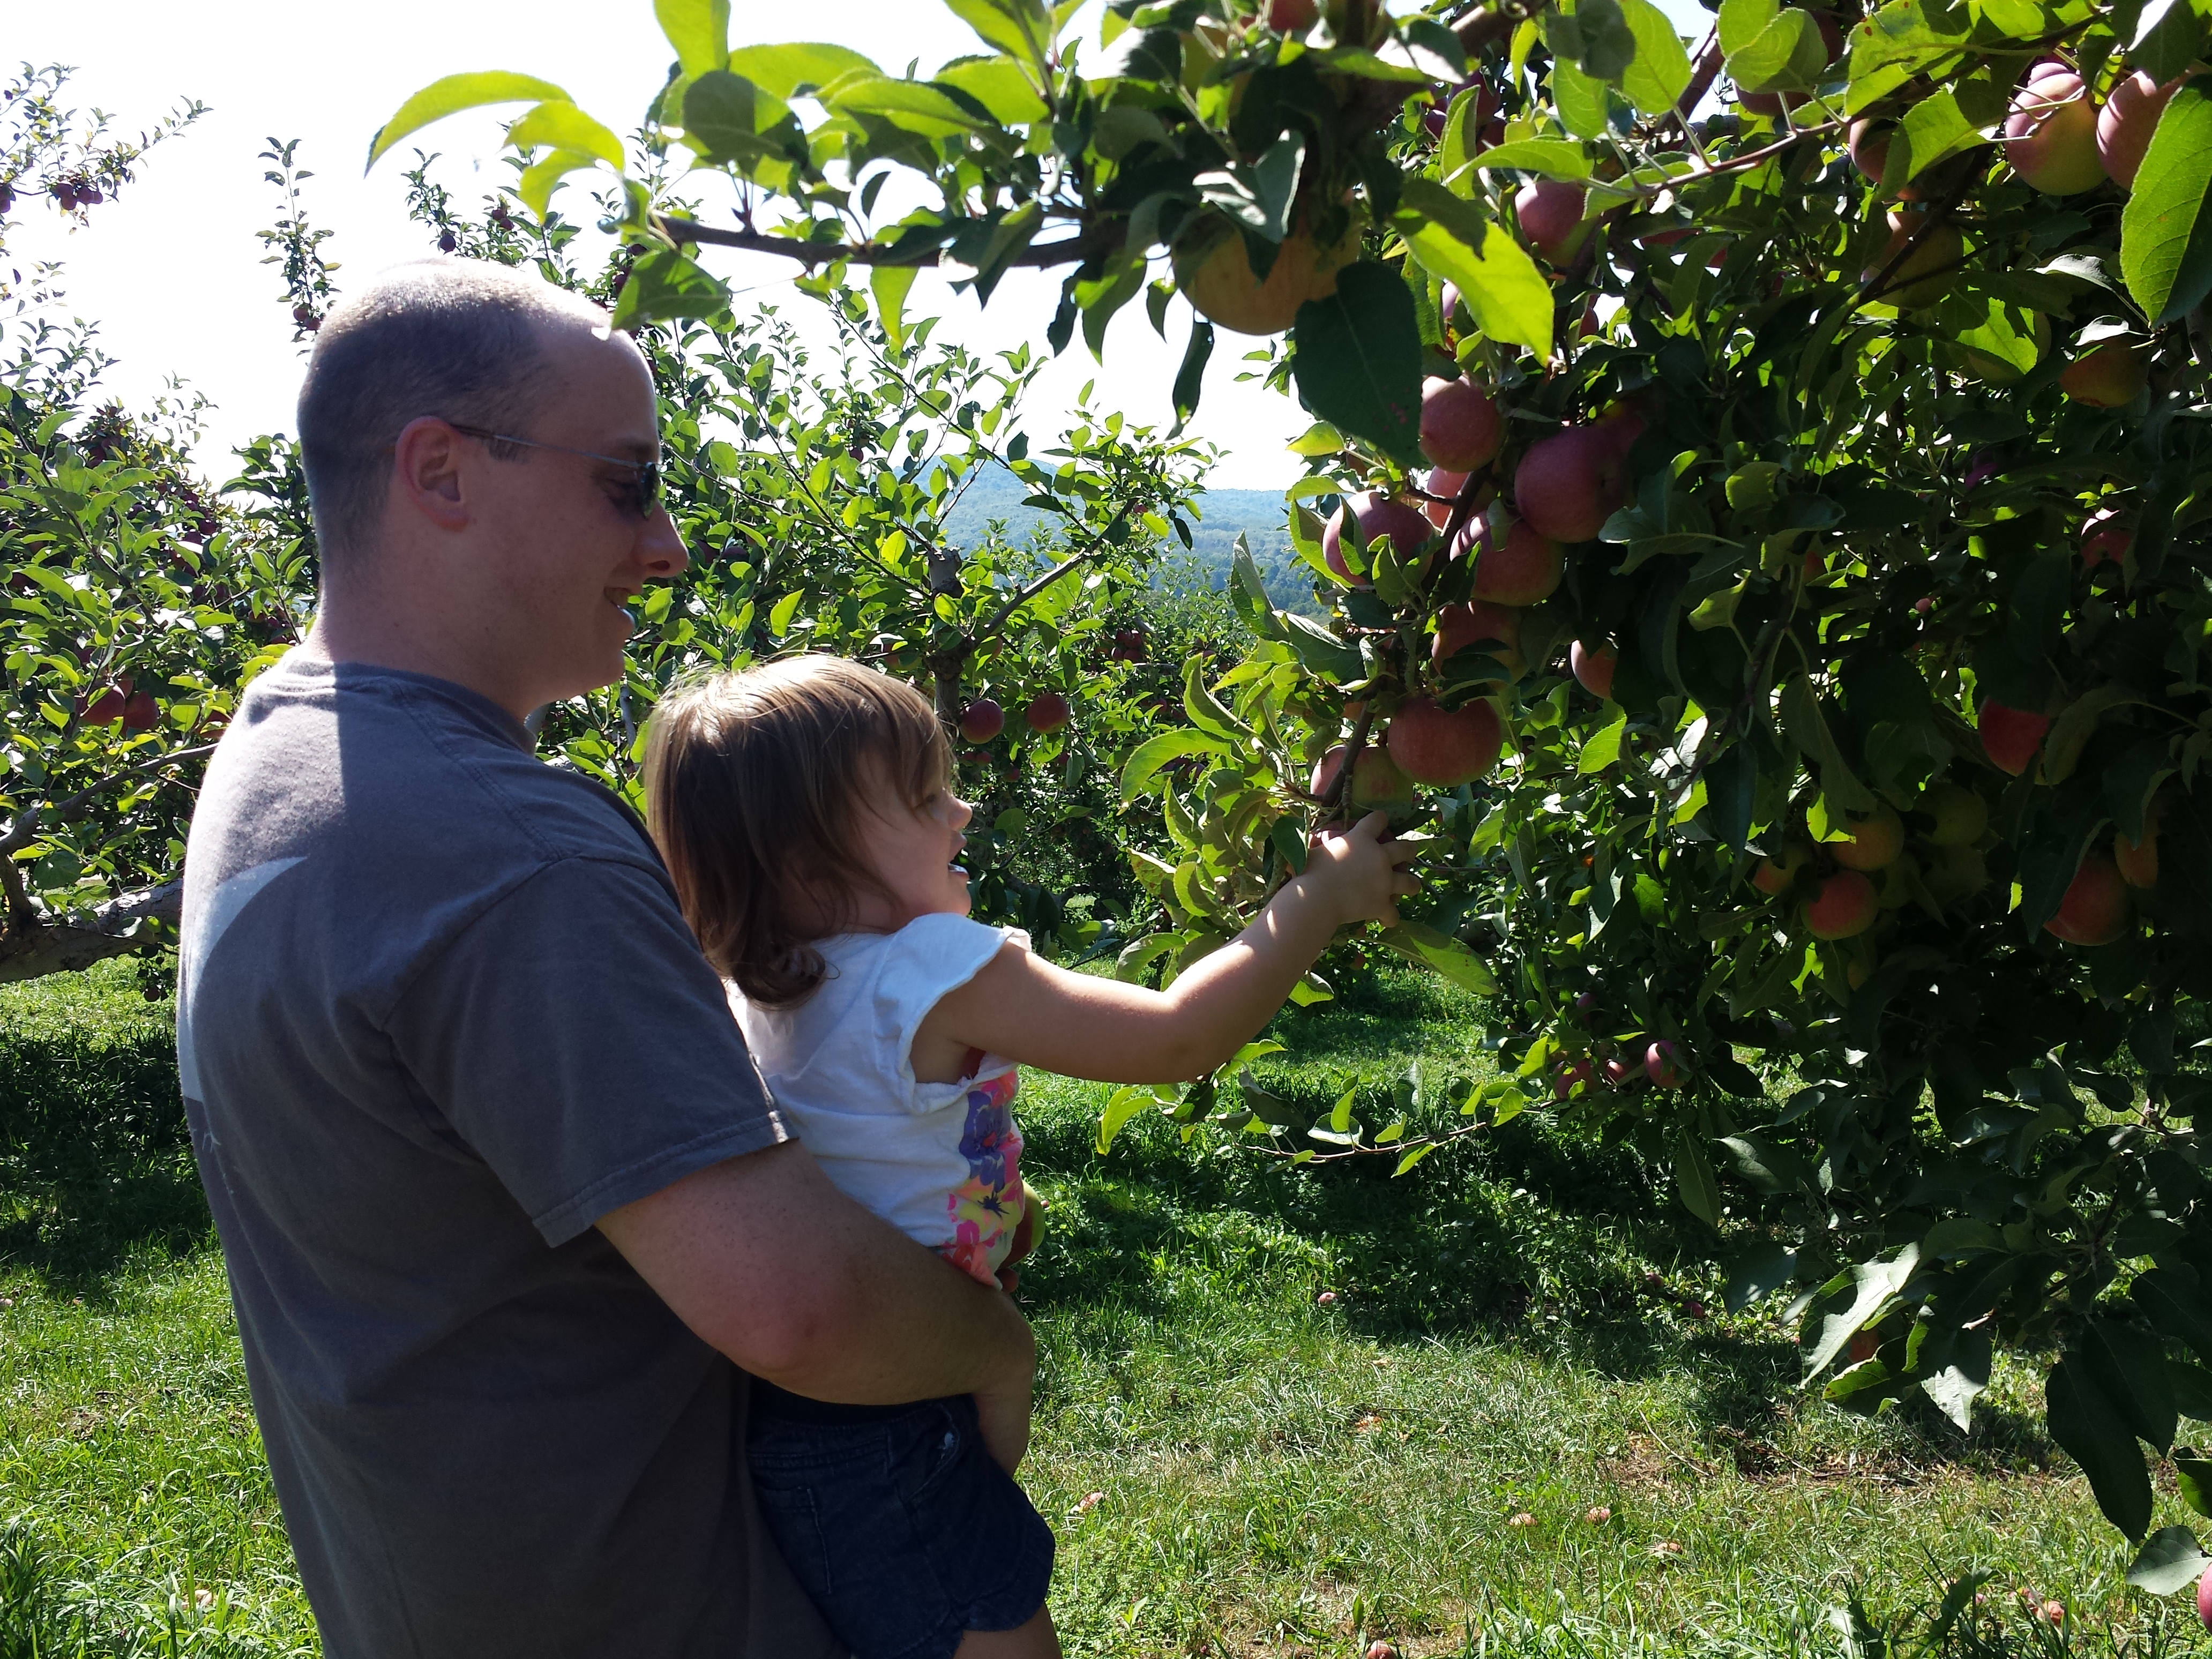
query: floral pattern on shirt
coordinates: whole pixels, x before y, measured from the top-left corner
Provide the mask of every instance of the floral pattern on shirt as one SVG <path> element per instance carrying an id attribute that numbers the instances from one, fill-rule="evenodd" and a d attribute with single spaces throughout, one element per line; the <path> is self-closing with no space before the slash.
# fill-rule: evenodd
<path id="1" fill-rule="evenodd" d="M 1011 1067 L 1000 1074 L 976 1083 L 967 1093 L 968 1116 L 959 1147 L 971 1171 L 968 1181 L 947 1194 L 947 1211 L 954 1230 L 951 1242 L 939 1247 L 942 1255 L 982 1283 L 997 1285 L 996 1269 L 1009 1255 L 1026 1202 L 1018 1166 L 1024 1142 L 1012 1118 L 1012 1103 L 1018 1090 L 1018 1073 Z"/>

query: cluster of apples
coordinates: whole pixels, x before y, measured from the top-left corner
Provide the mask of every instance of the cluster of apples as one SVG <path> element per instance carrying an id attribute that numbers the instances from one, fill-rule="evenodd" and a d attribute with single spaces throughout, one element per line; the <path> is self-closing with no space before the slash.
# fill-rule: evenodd
<path id="1" fill-rule="evenodd" d="M 1005 708 L 994 699 L 986 696 L 971 701 L 963 710 L 958 724 L 961 736 L 970 744 L 981 745 L 997 738 L 1006 725 Z M 1024 712 L 1024 722 L 1030 732 L 1040 736 L 1057 732 L 1067 725 L 1073 714 L 1069 699 L 1060 692 L 1048 690 L 1033 696 Z"/>
<path id="2" fill-rule="evenodd" d="M 1608 1042 L 1595 1043 L 1589 1053 L 1561 1059 L 1553 1069 L 1553 1086 L 1556 1097 L 1563 1101 L 1587 1093 L 1600 1082 L 1616 1092 L 1647 1084 L 1666 1091 L 1680 1090 L 1690 1082 L 1692 1070 L 1680 1045 L 1668 1038 L 1647 1039 L 1638 1036 L 1617 1048 Z M 1575 999 L 1573 1007 L 1577 1018 L 1587 1022 L 1598 1010 L 1598 999 L 1595 992 L 1584 991 Z"/>
<path id="3" fill-rule="evenodd" d="M 1814 844 L 1791 836 L 1753 869 L 1753 885 L 1770 896 L 1795 898 L 1807 931 L 1823 941 L 1852 939 L 1872 929 L 1883 909 L 1902 907 L 1912 895 L 1911 879 L 1940 905 L 1963 904 L 1984 890 L 1989 878 L 1980 847 L 1989 833 L 1989 808 L 1984 796 L 1961 783 L 1939 782 L 1929 787 L 1911 806 L 1917 833 L 1908 864 L 1908 829 L 1905 817 L 1887 802 L 1880 802 L 1870 814 L 1843 818 L 1843 838 Z"/>
<path id="4" fill-rule="evenodd" d="M 160 704 L 149 692 L 135 689 L 132 676 L 125 673 L 112 684 L 88 699 L 79 698 L 76 711 L 85 726 L 113 726 L 119 722 L 125 735 L 153 730 L 161 721 Z"/>

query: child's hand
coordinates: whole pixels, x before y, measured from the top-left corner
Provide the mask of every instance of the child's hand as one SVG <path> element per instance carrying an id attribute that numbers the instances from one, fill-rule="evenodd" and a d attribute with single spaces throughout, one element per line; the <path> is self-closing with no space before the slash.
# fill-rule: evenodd
<path id="1" fill-rule="evenodd" d="M 1043 1200 L 1038 1194 L 1024 1187 L 1024 1206 L 1008 1255 L 997 1270 L 997 1277 L 1003 1290 L 1011 1296 L 1018 1291 L 1019 1281 L 1018 1266 L 1034 1249 Z"/>
<path id="2" fill-rule="evenodd" d="M 1339 927 L 1375 919 L 1394 926 L 1401 920 L 1395 900 L 1419 891 L 1419 879 L 1402 868 L 1418 854 L 1416 846 L 1383 840 L 1389 825 L 1384 813 L 1370 813 L 1348 830 L 1328 830 L 1317 837 L 1310 849 L 1306 870 L 1300 878 L 1335 916 Z"/>

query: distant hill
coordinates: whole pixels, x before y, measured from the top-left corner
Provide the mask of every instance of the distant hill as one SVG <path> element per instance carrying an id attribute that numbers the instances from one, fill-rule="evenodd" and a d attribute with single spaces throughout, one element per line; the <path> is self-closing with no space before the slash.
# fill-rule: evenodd
<path id="1" fill-rule="evenodd" d="M 1280 492 L 1249 489 L 1217 489 L 1206 491 L 1198 498 L 1199 520 L 1192 526 L 1194 544 L 1188 566 L 1194 566 L 1210 587 L 1218 590 L 1226 584 L 1237 535 L 1243 534 L 1272 601 L 1279 607 L 1316 617 L 1322 613 L 1314 596 L 1312 574 L 1297 557 L 1287 532 L 1285 498 Z M 1020 503 L 1027 490 L 1011 473 L 995 465 L 969 485 L 957 507 L 945 520 L 944 531 L 952 543 L 962 546 L 981 538 L 989 521 L 1004 520 L 1011 539 L 1019 543 L 1046 514 Z"/>

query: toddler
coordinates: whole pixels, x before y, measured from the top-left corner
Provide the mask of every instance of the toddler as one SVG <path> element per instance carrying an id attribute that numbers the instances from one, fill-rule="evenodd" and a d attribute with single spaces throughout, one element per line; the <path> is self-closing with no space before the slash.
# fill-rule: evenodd
<path id="1" fill-rule="evenodd" d="M 1263 1027 L 1341 925 L 1395 919 L 1412 848 L 1384 842 L 1381 814 L 1316 843 L 1305 873 L 1285 885 L 1243 934 L 1158 991 L 1060 969 L 1030 953 L 1025 933 L 973 922 L 961 854 L 971 809 L 950 791 L 951 749 L 929 702 L 906 684 L 838 658 L 789 659 L 672 691 L 652 717 L 645 757 L 649 823 L 704 952 L 732 986 L 735 1013 L 781 1110 L 839 1189 L 994 1289 L 1025 1247 L 1034 1223 L 1018 1169 L 1022 1141 L 1011 1111 L 1022 1063 L 1102 1082 L 1171 1082 L 1206 1074 Z M 1018 1447 L 995 1447 L 968 1397 L 890 1407 L 815 1402 L 756 1380 L 747 1451 L 761 1510 L 785 1557 L 840 1638 L 862 1659 L 1054 1659 L 1059 1645 L 1044 1604 L 1054 1547 L 1051 1533 L 1012 1478 Z"/>

